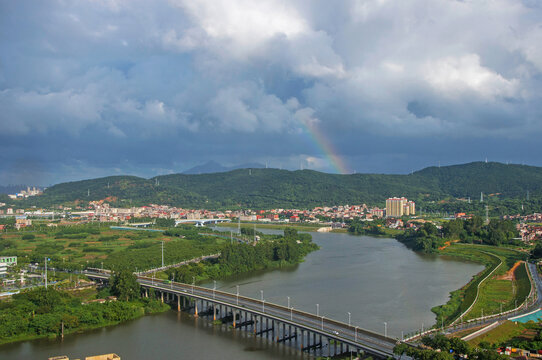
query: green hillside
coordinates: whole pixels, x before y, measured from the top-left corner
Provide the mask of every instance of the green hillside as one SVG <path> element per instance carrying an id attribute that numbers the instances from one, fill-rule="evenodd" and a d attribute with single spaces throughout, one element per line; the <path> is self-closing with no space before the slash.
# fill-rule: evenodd
<path id="1" fill-rule="evenodd" d="M 274 207 L 291 208 L 302 208 L 323 205 L 368 203 L 381 206 L 386 198 L 392 196 L 405 196 L 427 206 L 444 199 L 463 197 L 479 198 L 481 191 L 486 194 L 488 201 L 513 201 L 525 197 L 528 190 L 532 199 L 542 198 L 542 167 L 475 162 L 467 164 L 442 167 L 432 167 L 407 175 L 361 174 L 342 175 L 322 173 L 310 170 L 292 171 L 273 169 L 244 169 L 227 172 L 196 175 L 179 174 L 160 176 L 150 179 L 145 179 L 133 176 L 117 176 L 59 184 L 47 189 L 43 195 L 18 202 L 23 206 L 80 203 L 112 197 L 109 201 L 118 206 L 145 205 L 150 203 L 171 205 L 190 208 L 270 208 Z"/>

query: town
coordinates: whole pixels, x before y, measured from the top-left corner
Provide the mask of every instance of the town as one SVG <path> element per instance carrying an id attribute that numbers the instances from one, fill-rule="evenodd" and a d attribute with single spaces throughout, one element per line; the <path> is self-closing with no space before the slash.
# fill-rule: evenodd
<path id="1" fill-rule="evenodd" d="M 431 214 L 416 213 L 416 203 L 404 197 L 393 197 L 387 199 L 384 207 L 370 206 L 365 204 L 353 205 L 320 206 L 309 210 L 276 208 L 270 209 L 222 210 L 188 209 L 156 204 L 151 204 L 147 206 L 124 208 L 111 207 L 107 200 L 91 201 L 85 209 L 80 206 L 73 208 L 60 205 L 50 209 L 24 209 L 4 208 L 6 204 L 0 203 L 0 216 L 7 217 L 14 217 L 13 227 L 18 230 L 32 225 L 34 219 L 49 219 L 48 226 L 54 226 L 66 224 L 94 222 L 132 224 L 132 226 L 147 226 L 151 224 L 153 219 L 166 219 L 191 221 L 215 219 L 232 221 L 283 224 L 306 224 L 321 225 L 323 231 L 348 227 L 349 222 L 356 220 L 370 222 L 381 219 L 385 227 L 392 229 L 404 229 L 411 228 L 416 229 L 427 221 L 432 221 L 439 229 L 441 221 L 457 219 L 470 219 L 474 215 L 461 212 L 439 216 Z M 534 213 L 527 215 L 508 215 L 501 217 L 505 220 L 514 220 L 523 242 L 532 243 L 542 238 L 542 213 Z M 9 225 L 0 223 L 0 231 L 7 229 Z"/>

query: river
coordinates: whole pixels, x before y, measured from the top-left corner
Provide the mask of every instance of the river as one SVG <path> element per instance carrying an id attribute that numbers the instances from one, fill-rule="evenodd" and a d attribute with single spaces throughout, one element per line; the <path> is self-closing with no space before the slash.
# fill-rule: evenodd
<path id="1" fill-rule="evenodd" d="M 242 295 L 259 298 L 263 289 L 265 301 L 287 305 L 287 296 L 295 309 L 317 313 L 317 304 L 320 315 L 347 322 L 350 311 L 352 324 L 382 333 L 386 322 L 388 335 L 397 337 L 420 328 L 422 324 L 426 327 L 435 324 L 435 317 L 430 308 L 447 302 L 450 292 L 466 284 L 472 276 L 483 269 L 482 265 L 439 256 L 423 255 L 408 250 L 405 246 L 393 239 L 330 233 L 311 233 L 314 241 L 322 248 L 308 255 L 303 263 L 287 269 L 257 272 L 217 282 L 217 289 L 234 293 L 238 284 Z M 225 326 L 213 326 L 204 318 L 195 319 L 188 315 L 171 312 L 149 316 L 115 326 L 68 336 L 63 341 L 42 339 L 0 346 L 0 359 L 45 359 L 54 355 L 68 355 L 70 359 L 104 353 L 115 352 L 123 359 L 157 359 L 198 358 L 205 359 L 217 357 L 237 359 L 299 359 L 303 354 L 288 346 L 274 344 L 241 331 L 229 329 Z M 277 231 L 264 229 L 267 234 Z M 203 286 L 213 287 L 212 283 Z"/>

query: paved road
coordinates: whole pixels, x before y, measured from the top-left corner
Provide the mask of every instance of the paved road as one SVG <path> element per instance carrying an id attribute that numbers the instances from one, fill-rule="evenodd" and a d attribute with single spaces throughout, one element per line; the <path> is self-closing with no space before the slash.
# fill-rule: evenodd
<path id="1" fill-rule="evenodd" d="M 281 321 L 287 325 L 291 325 L 311 331 L 339 341 L 368 351 L 383 356 L 392 356 L 397 340 L 373 332 L 320 316 L 304 312 L 259 300 L 225 292 L 181 283 L 166 284 L 147 277 L 139 277 L 138 281 L 144 286 L 165 291 L 212 301 L 242 310 L 246 310 L 259 315 L 263 315 Z M 109 274 L 93 274 L 87 273 L 88 276 L 107 278 Z M 206 309 L 198 309 L 201 311 Z"/>

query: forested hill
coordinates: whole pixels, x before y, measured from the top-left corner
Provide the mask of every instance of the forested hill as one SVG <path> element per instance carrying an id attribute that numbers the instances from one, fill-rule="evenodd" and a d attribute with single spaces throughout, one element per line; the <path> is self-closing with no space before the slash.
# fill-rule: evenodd
<path id="1" fill-rule="evenodd" d="M 47 189 L 43 195 L 25 200 L 23 204 L 43 206 L 55 204 L 80 202 L 85 203 L 91 200 L 101 200 L 109 196 L 109 201 L 118 206 L 143 205 L 151 203 L 171 205 L 190 208 L 231 208 L 235 207 L 252 208 L 301 208 L 324 205 L 368 203 L 383 206 L 386 198 L 392 196 L 404 196 L 420 202 L 438 201 L 446 198 L 469 197 L 479 199 L 480 192 L 501 199 L 524 199 L 528 190 L 532 198 L 542 197 L 542 167 L 477 162 L 468 164 L 440 167 L 432 167 L 407 175 L 359 174 L 343 175 L 322 173 L 310 170 L 292 171 L 273 169 L 243 169 L 227 172 L 197 175 L 179 174 L 160 176 L 148 180 L 133 176 L 118 176 L 58 184 Z"/>

